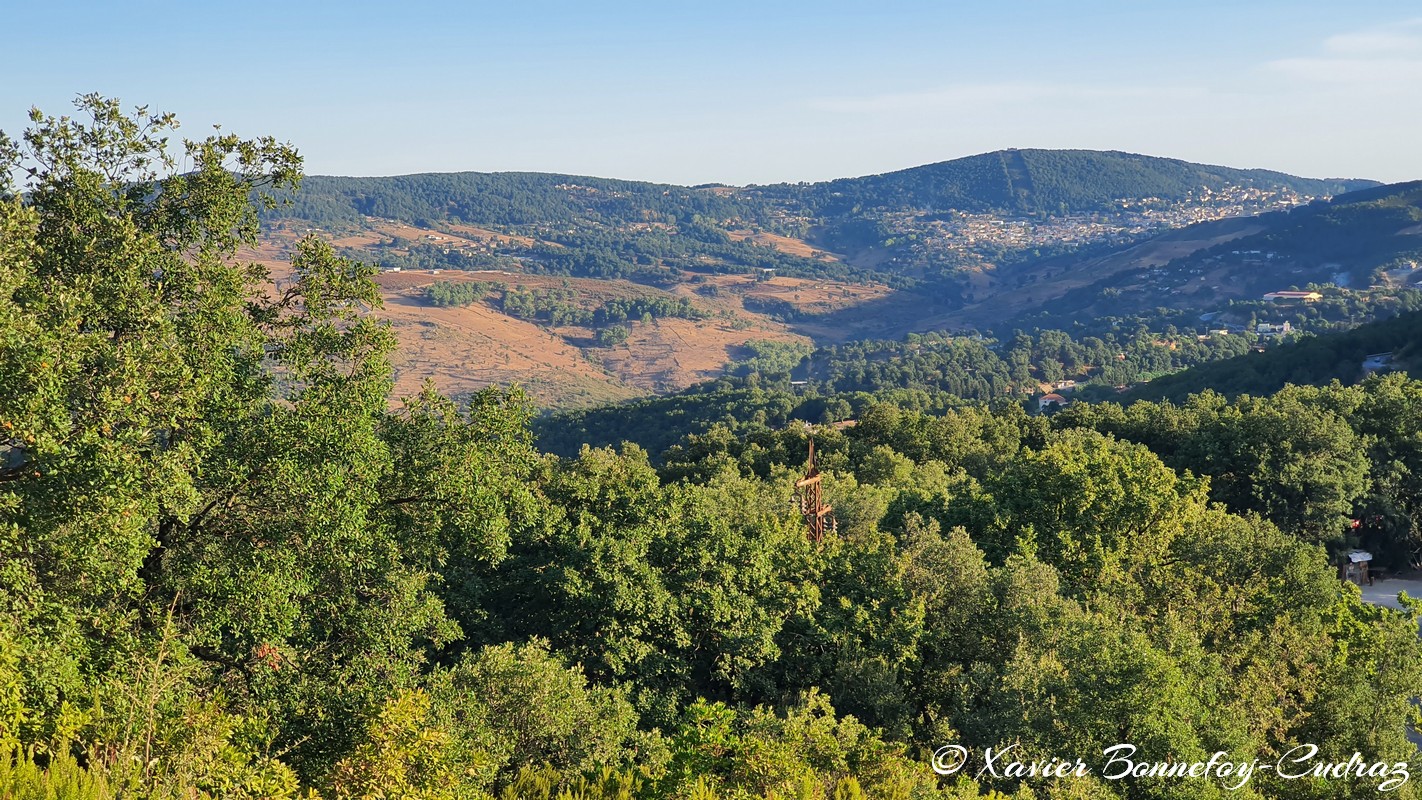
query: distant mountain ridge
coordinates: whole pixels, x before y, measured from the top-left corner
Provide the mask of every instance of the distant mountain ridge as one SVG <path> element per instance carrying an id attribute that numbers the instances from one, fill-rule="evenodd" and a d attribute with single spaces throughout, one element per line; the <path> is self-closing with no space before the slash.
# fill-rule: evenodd
<path id="1" fill-rule="evenodd" d="M 1305 196 L 1330 196 L 1381 185 L 1375 181 L 1359 179 L 1313 179 L 1260 169 L 1240 169 L 1116 151 L 1007 149 L 871 176 L 835 180 L 802 186 L 768 187 L 767 191 L 802 195 L 817 212 L 832 215 L 851 213 L 857 208 L 910 208 L 925 210 L 1007 211 L 1021 213 L 1074 213 L 1108 209 L 1118 200 L 1130 198 L 1155 198 L 1178 201 L 1203 188 L 1217 191 L 1229 187 L 1289 190 Z"/>
<path id="2" fill-rule="evenodd" d="M 425 173 L 384 177 L 307 176 L 300 190 L 287 197 L 292 203 L 267 213 L 270 218 L 297 218 L 325 224 L 356 223 L 369 216 L 415 223 L 449 220 L 474 224 L 524 226 L 570 222 L 598 224 L 636 222 L 703 215 L 724 218 L 757 215 L 757 209 L 715 191 L 673 185 L 549 173 L 513 172 L 463 172 L 455 173 Z"/>
<path id="3" fill-rule="evenodd" d="M 1115 151 L 1007 149 L 875 175 L 801 184 L 689 187 L 649 182 L 538 172 L 493 172 L 426 173 L 384 177 L 310 176 L 290 207 L 277 216 L 330 221 L 372 216 L 410 221 L 447 219 L 478 224 L 526 225 L 589 217 L 637 222 L 649 215 L 737 217 L 760 221 L 769 214 L 760 204 L 766 200 L 817 216 L 845 216 L 867 208 L 1061 214 L 1109 210 L 1120 200 L 1183 200 L 1193 192 L 1240 187 L 1290 191 L 1307 196 L 1331 196 L 1381 185 L 1372 180 L 1304 178 L 1268 170 L 1231 168 Z"/>
<path id="4" fill-rule="evenodd" d="M 586 405 L 597 397 L 641 391 L 669 391 L 745 357 L 751 342 L 800 340 L 821 345 L 934 331 L 977 331 L 1005 339 L 1016 329 L 1070 331 L 1088 337 L 1144 327 L 1166 336 L 1288 320 L 1302 330 L 1334 329 L 1377 316 L 1372 306 L 1418 308 L 1412 264 L 1421 261 L 1422 194 L 1414 184 L 1383 186 L 1370 180 L 1301 178 L 1267 170 L 1243 170 L 1119 152 L 1004 150 L 878 175 L 808 184 L 683 186 L 549 173 L 438 173 L 366 178 L 310 176 L 290 204 L 265 213 L 270 234 L 263 252 L 276 262 L 313 229 L 343 254 L 382 266 L 385 295 L 413 347 L 426 354 L 419 369 L 459 371 L 438 347 L 461 348 L 460 362 L 481 365 L 478 381 L 543 380 L 546 402 Z M 627 320 L 615 330 L 570 324 L 567 309 L 595 316 L 597 309 L 577 298 L 602 297 L 607 302 L 645 296 L 698 309 L 690 321 Z M 464 311 L 432 309 L 428 283 L 473 280 L 478 298 Z M 1303 309 L 1275 307 L 1260 300 L 1264 292 L 1332 282 L 1341 288 Z M 531 323 L 510 309 L 521 298 L 544 304 Z M 516 363 L 499 359 L 501 346 L 529 356 Z M 632 336 L 624 348 L 610 336 Z"/>
<path id="5" fill-rule="evenodd" d="M 693 187 L 552 173 L 431 173 L 384 177 L 310 176 L 287 203 L 265 213 L 269 221 L 290 220 L 329 230 L 368 230 L 389 219 L 428 229 L 450 224 L 474 225 L 534 240 L 524 252 L 503 248 L 504 259 L 522 259 L 519 269 L 589 277 L 638 275 L 653 282 L 679 281 L 686 271 L 757 273 L 765 270 L 801 277 L 880 281 L 900 290 L 1081 249 L 1121 246 L 1199 221 L 1295 207 L 1310 200 L 1379 185 L 1369 180 L 1301 178 L 1267 170 L 1245 170 L 1111 151 L 1027 149 L 997 151 L 879 175 L 803 184 Z M 966 284 L 935 293 L 947 299 L 979 295 Z M 473 263 L 456 257 L 442 266 L 467 270 Z M 379 254 L 386 266 L 411 265 L 391 262 L 388 249 Z"/>

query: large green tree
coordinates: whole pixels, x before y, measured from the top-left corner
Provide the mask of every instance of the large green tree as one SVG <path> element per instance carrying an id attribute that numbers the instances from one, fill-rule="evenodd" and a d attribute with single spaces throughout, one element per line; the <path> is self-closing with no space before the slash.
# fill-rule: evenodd
<path id="1" fill-rule="evenodd" d="M 0 206 L 0 446 L 0 614 L 19 639 L 28 715 L 26 742 L 61 740 L 83 729 L 126 747 L 136 746 L 135 719 L 150 728 L 184 702 L 224 695 L 229 708 L 267 722 L 267 745 L 295 747 L 295 763 L 313 771 L 337 759 L 359 728 L 349 721 L 373 710 L 394 688 L 415 683 L 430 652 L 459 636 L 441 598 L 443 565 L 499 559 L 507 537 L 506 508 L 518 513 L 532 454 L 524 413 L 515 397 L 485 393 L 464 409 L 429 393 L 390 410 L 392 335 L 367 312 L 380 301 L 369 267 L 344 260 L 315 238 L 302 242 L 285 273 L 274 275 L 237 255 L 257 241 L 257 205 L 299 181 L 300 159 L 291 148 L 270 139 L 247 140 L 225 133 L 183 143 L 181 171 L 167 136 L 177 122 L 141 109 L 127 116 L 115 101 L 87 95 L 77 103 L 88 120 L 35 114 L 22 143 L 5 145 L 0 172 L 21 177 Z M 146 669 L 159 678 L 141 694 L 124 677 Z"/>

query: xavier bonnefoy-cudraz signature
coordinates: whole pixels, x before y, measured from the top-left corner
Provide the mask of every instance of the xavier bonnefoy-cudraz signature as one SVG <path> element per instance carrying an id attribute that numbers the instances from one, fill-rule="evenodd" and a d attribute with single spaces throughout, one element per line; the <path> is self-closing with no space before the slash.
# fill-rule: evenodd
<path id="1" fill-rule="evenodd" d="M 1119 743 L 1103 749 L 1097 758 L 1055 755 L 1044 758 L 1029 758 L 1016 744 L 986 748 L 976 757 L 966 746 L 946 744 L 934 753 L 931 767 L 940 775 L 953 775 L 965 770 L 977 778 L 1038 779 L 1098 777 L 1110 781 L 1152 778 L 1187 780 L 1217 780 L 1227 789 L 1241 789 L 1258 774 L 1268 772 L 1282 779 L 1330 779 L 1374 782 L 1379 792 L 1394 791 L 1410 779 L 1408 762 L 1370 762 L 1357 752 L 1344 760 L 1329 760 L 1320 757 L 1320 748 L 1312 744 L 1301 744 L 1285 752 L 1275 761 L 1233 759 L 1222 750 L 1203 761 L 1153 760 L 1140 755 L 1139 748 L 1129 743 Z"/>

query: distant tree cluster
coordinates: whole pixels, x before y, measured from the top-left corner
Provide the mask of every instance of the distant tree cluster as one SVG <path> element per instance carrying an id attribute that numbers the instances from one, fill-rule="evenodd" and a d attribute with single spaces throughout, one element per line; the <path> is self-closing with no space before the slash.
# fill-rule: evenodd
<path id="1" fill-rule="evenodd" d="M 652 297 L 616 298 L 607 300 L 598 307 L 594 313 L 594 324 L 600 325 L 647 318 L 679 318 L 695 320 L 706 318 L 706 313 L 693 306 L 688 299 L 665 296 Z"/>
<path id="2" fill-rule="evenodd" d="M 467 282 L 439 281 L 425 289 L 431 303 L 439 307 L 466 306 L 482 301 L 491 293 L 499 289 L 501 284 L 490 282 Z"/>
<path id="3" fill-rule="evenodd" d="M 1353 383 L 1362 377 L 1364 360 L 1370 354 L 1391 353 L 1393 357 L 1384 368 L 1391 369 L 1406 365 L 1416 369 L 1422 356 L 1422 312 L 1414 311 L 1390 319 L 1361 326 L 1346 332 L 1306 338 L 1283 344 L 1264 353 L 1250 353 L 1160 378 L 1132 390 L 1127 398 L 1184 400 L 1189 395 L 1213 389 L 1229 396 L 1247 393 L 1258 395 L 1275 393 L 1289 383 L 1321 385 L 1334 381 Z"/>
<path id="4" fill-rule="evenodd" d="M 544 173 L 476 173 L 468 172 L 369 178 L 311 176 L 304 181 L 301 191 L 280 197 L 292 203 L 265 211 L 267 219 L 300 218 L 325 226 L 366 216 L 407 221 L 424 228 L 441 221 L 517 226 L 527 226 L 581 219 L 613 223 L 642 223 L 700 216 L 719 219 L 756 216 L 760 207 L 708 190 L 668 185 Z"/>
<path id="5" fill-rule="evenodd" d="M 1061 380 L 1075 381 L 1077 393 L 1090 397 L 1115 397 L 1118 388 L 1251 351 L 1259 340 L 1252 334 L 1215 336 L 1205 340 L 1170 329 L 1155 334 L 1141 327 L 1128 336 L 1083 337 L 1080 341 L 1061 331 L 1018 332 L 1008 341 L 935 333 L 911 334 L 901 341 L 863 340 L 814 350 L 806 345 L 771 342 L 749 342 L 749 353 L 733 366 L 729 375 L 678 394 L 635 401 L 632 406 L 559 411 L 537 421 L 542 447 L 570 456 L 585 442 L 609 445 L 626 440 L 659 455 L 685 433 L 702 432 L 717 422 L 738 426 L 754 421 L 771 425 L 844 419 L 873 401 L 891 402 L 907 409 L 940 411 L 973 402 L 1018 402 Z"/>
<path id="6" fill-rule="evenodd" d="M 614 326 L 603 328 L 598 331 L 596 337 L 596 342 L 599 347 L 613 347 L 624 343 L 628 340 L 630 333 L 630 328 L 625 325 L 614 325 Z"/>
<path id="7" fill-rule="evenodd" d="M 600 328 L 628 321 L 648 321 L 664 318 L 704 319 L 707 314 L 691 304 L 688 299 L 665 296 L 649 296 L 612 298 L 590 304 L 584 301 L 576 290 L 569 288 L 525 289 L 519 288 L 503 290 L 499 300 L 499 308 L 506 314 L 522 319 L 547 323 L 554 326 L 577 325 Z"/>

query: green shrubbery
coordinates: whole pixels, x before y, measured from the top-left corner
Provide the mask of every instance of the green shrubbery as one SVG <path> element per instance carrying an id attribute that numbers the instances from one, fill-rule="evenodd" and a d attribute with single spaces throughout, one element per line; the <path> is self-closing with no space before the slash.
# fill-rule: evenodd
<path id="1" fill-rule="evenodd" d="M 430 286 L 426 291 L 431 303 L 439 307 L 466 306 L 473 304 L 482 300 L 491 292 L 497 289 L 500 285 L 490 282 L 464 282 L 440 281 Z"/>

